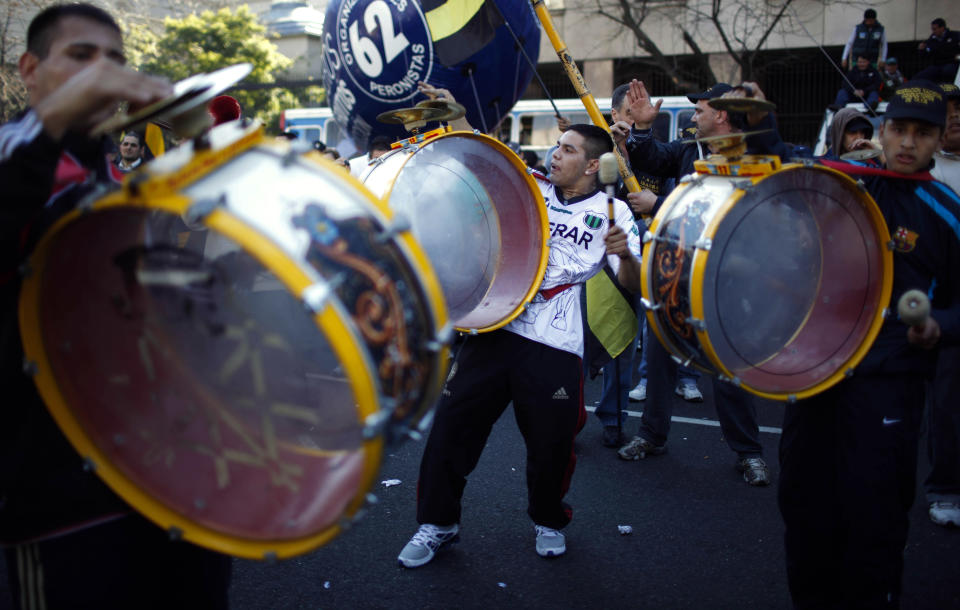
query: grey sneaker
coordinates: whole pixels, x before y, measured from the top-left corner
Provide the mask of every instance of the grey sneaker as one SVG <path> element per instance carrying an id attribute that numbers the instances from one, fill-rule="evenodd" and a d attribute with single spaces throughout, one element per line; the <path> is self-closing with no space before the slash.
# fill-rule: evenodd
<path id="1" fill-rule="evenodd" d="M 752 486 L 767 486 L 770 482 L 770 477 L 768 468 L 764 460 L 759 457 L 746 457 L 738 460 L 736 464 L 737 470 L 742 473 L 745 481 Z"/>
<path id="2" fill-rule="evenodd" d="M 703 402 L 704 398 L 701 392 L 695 383 L 680 382 L 675 388 L 675 393 L 683 398 L 686 402 Z"/>
<path id="3" fill-rule="evenodd" d="M 929 512 L 929 517 L 933 523 L 946 527 L 960 527 L 960 506 L 957 502 L 941 501 L 930 503 Z"/>
<path id="4" fill-rule="evenodd" d="M 636 402 L 645 401 L 646 397 L 646 387 L 647 379 L 641 379 L 637 386 L 628 392 L 628 397 L 631 402 Z"/>
<path id="5" fill-rule="evenodd" d="M 412 538 L 402 550 L 398 557 L 399 565 L 409 568 L 419 567 L 431 561 L 440 547 L 449 542 L 455 542 L 459 540 L 459 528 L 457 524 L 442 527 L 431 524 L 422 524 Z"/>
<path id="6" fill-rule="evenodd" d="M 657 446 L 639 436 L 635 436 L 632 440 L 618 450 L 618 455 L 621 459 L 628 460 L 637 460 L 645 458 L 648 455 L 660 455 L 666 452 L 666 446 Z"/>
<path id="7" fill-rule="evenodd" d="M 535 525 L 536 535 L 536 550 L 539 555 L 543 557 L 552 557 L 564 554 L 566 549 L 565 544 L 565 537 L 563 533 L 558 530 L 544 526 L 539 525 Z"/>

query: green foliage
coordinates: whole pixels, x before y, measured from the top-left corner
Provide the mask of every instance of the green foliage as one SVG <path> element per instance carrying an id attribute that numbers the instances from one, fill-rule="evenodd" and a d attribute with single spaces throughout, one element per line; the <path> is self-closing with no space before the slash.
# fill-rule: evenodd
<path id="1" fill-rule="evenodd" d="M 134 24 L 129 25 L 126 44 L 128 59 L 131 65 L 147 73 L 165 76 L 174 82 L 198 73 L 210 72 L 236 63 L 249 62 L 254 68 L 242 83 L 249 84 L 275 83 L 275 77 L 289 67 L 293 61 L 281 55 L 267 36 L 265 27 L 258 23 L 254 14 L 244 5 L 232 12 L 226 8 L 189 15 L 181 19 L 165 19 L 163 34 L 158 36 L 146 27 Z M 306 100 L 323 99 L 323 89 L 318 87 L 308 87 L 301 93 L 302 100 L 288 89 L 266 87 L 246 90 L 236 89 L 227 92 L 240 102 L 244 116 L 260 118 L 268 127 L 276 127 L 281 109 L 302 106 Z"/>

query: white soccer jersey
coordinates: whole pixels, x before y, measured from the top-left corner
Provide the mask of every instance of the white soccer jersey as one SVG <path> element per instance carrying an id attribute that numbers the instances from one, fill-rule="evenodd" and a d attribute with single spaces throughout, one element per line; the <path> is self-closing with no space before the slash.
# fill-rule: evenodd
<path id="1" fill-rule="evenodd" d="M 615 274 L 618 270 L 620 261 L 617 255 L 606 256 L 604 239 L 608 231 L 608 207 L 606 194 L 600 191 L 565 202 L 551 183 L 535 174 L 547 207 L 550 231 L 548 263 L 541 288 L 523 313 L 508 324 L 505 329 L 546 345 L 583 356 L 584 343 L 580 302 L 582 283 L 601 270 L 606 260 Z M 626 232 L 630 249 L 639 260 L 641 255 L 639 233 L 629 207 L 622 200 L 614 200 L 616 223 Z M 548 299 L 544 297 L 543 291 L 568 284 L 573 285 Z"/>

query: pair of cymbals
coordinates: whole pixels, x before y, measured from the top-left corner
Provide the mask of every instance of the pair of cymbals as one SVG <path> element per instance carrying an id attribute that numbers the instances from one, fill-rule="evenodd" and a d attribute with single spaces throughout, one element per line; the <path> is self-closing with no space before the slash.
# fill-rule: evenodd
<path id="1" fill-rule="evenodd" d="M 440 99 L 420 101 L 414 108 L 403 108 L 385 112 L 378 115 L 377 121 L 388 124 L 403 124 L 409 130 L 424 127 L 428 121 L 441 121 L 446 122 L 456 120 L 465 116 L 466 111 L 465 107 L 455 102 Z"/>
<path id="2" fill-rule="evenodd" d="M 130 114 L 122 112 L 98 124 L 90 134 L 96 136 L 102 134 L 126 130 L 148 122 L 169 124 L 180 137 L 192 137 L 210 126 L 207 120 L 206 103 L 241 80 L 251 72 L 253 66 L 248 63 L 240 63 L 209 73 L 194 75 L 178 82 L 173 87 L 173 95 Z"/>

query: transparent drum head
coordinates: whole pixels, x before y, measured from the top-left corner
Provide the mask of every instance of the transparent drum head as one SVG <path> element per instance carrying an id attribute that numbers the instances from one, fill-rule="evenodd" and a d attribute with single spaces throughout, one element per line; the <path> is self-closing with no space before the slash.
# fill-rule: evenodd
<path id="1" fill-rule="evenodd" d="M 826 168 L 786 166 L 742 190 L 731 179 L 712 175 L 679 191 L 659 216 L 656 237 L 647 251 L 645 288 L 660 307 L 649 314 L 667 350 L 709 372 L 733 378 L 754 394 L 780 400 L 810 396 L 830 387 L 863 358 L 879 331 L 883 310 L 889 300 L 892 278 L 892 260 L 886 246 L 886 224 L 872 200 L 850 178 Z"/>
<path id="2" fill-rule="evenodd" d="M 317 547 L 338 532 L 341 519 L 359 508 L 380 459 L 380 445 L 364 439 L 364 418 L 377 410 L 372 366 L 334 300 L 317 316 L 297 298 L 284 263 L 265 265 L 277 252 L 254 256 L 232 236 L 212 230 L 189 230 L 178 214 L 140 207 L 112 206 L 72 217 L 47 236 L 32 261 L 35 270 L 24 286 L 20 317 L 27 356 L 35 364 L 37 385 L 63 431 L 117 493 L 153 520 L 195 542 L 231 554 L 250 557 L 286 556 Z"/>
<path id="3" fill-rule="evenodd" d="M 494 139 L 473 134 L 454 132 L 424 141 L 416 151 L 398 149 L 374 163 L 362 180 L 376 195 L 386 198 L 390 207 L 410 220 L 414 234 L 426 252 L 438 277 L 452 321 L 458 329 L 485 331 L 498 328 L 517 316 L 539 287 L 546 265 L 547 222 L 542 197 L 516 156 Z"/>

